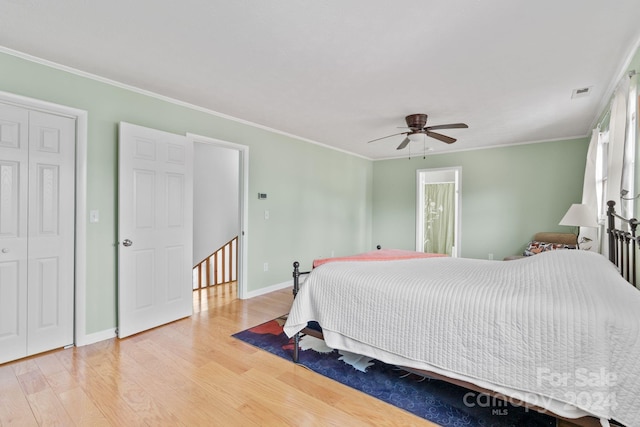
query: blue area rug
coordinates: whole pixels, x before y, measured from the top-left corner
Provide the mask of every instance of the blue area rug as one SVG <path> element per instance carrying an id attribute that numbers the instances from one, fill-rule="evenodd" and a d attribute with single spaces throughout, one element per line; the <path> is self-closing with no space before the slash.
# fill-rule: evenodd
<path id="1" fill-rule="evenodd" d="M 524 409 L 470 390 L 441 381 L 426 379 L 378 361 L 360 356 L 328 349 L 321 340 L 308 336 L 303 336 L 301 347 L 308 348 L 300 352 L 300 363 L 315 372 L 384 401 L 430 421 L 446 427 L 480 426 L 495 427 L 547 427 L 556 425 L 556 421 L 553 417 Z M 285 317 L 281 317 L 233 335 L 236 338 L 288 360 L 292 360 L 293 344 L 282 331 Z"/>

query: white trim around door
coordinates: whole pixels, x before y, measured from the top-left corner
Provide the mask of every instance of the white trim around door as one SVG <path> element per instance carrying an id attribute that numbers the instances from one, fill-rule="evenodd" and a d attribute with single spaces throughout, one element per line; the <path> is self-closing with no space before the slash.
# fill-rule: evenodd
<path id="1" fill-rule="evenodd" d="M 242 145 L 196 134 L 188 133 L 186 135 L 187 139 L 193 143 L 202 143 L 214 145 L 223 148 L 237 150 L 240 156 L 239 185 L 239 209 L 238 252 L 239 253 L 238 260 L 237 294 L 239 299 L 244 299 L 249 298 L 246 284 L 248 260 L 248 192 L 249 154 L 249 147 Z"/>
<path id="2" fill-rule="evenodd" d="M 87 111 L 10 93 L 8 92 L 0 91 L 0 102 L 26 108 L 73 118 L 76 120 L 75 200 L 75 215 L 76 219 L 75 228 L 75 298 L 74 308 L 75 314 L 74 337 L 74 345 L 79 346 L 88 344 L 86 337 L 86 290 L 87 234 L 86 230 L 87 208 L 87 143 L 88 115 Z"/>

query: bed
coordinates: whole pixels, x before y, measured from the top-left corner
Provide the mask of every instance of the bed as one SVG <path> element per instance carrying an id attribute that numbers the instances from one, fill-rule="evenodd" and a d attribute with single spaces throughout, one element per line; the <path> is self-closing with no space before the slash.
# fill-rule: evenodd
<path id="1" fill-rule="evenodd" d="M 598 253 L 576 250 L 558 250 L 510 262 L 441 257 L 391 259 L 387 260 L 361 259 L 325 262 L 308 272 L 300 272 L 298 263 L 294 263 L 294 302 L 283 331 L 294 338 L 294 360 L 298 357 L 299 334 L 313 321 L 321 326 L 321 335 L 330 347 L 364 355 L 417 372 L 540 410 L 582 425 L 608 425 L 610 419 L 628 426 L 640 426 L 640 315 L 640 292 L 620 272 L 635 271 L 635 258 L 622 245 L 621 249 L 610 248 L 611 261 Z M 635 234 L 624 230 L 623 244 L 635 246 Z M 621 220 L 610 205 L 614 225 Z M 617 232 L 610 220 L 607 232 L 612 236 Z M 299 276 L 308 274 L 304 284 L 299 285 Z"/>

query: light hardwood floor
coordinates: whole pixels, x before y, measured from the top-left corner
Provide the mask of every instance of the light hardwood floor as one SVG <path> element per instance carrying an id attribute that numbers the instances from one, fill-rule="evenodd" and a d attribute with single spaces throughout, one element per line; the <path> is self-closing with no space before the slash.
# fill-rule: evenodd
<path id="1" fill-rule="evenodd" d="M 410 414 L 231 337 L 235 333 L 288 312 L 292 299 L 289 289 L 243 301 L 235 298 L 235 286 L 223 286 L 216 289 L 194 292 L 194 316 L 121 340 L 113 339 L 82 347 L 56 351 L 0 366 L 0 425 L 121 426 L 163 425 L 172 426 L 355 426 L 361 425 L 390 426 L 430 426 L 434 425 Z"/>

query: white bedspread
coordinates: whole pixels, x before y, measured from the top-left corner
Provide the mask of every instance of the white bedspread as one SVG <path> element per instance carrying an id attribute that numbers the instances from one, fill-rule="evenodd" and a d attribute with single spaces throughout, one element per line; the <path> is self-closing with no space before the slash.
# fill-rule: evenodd
<path id="1" fill-rule="evenodd" d="M 629 426 L 640 426 L 640 293 L 623 279 L 612 264 L 601 255 L 586 251 L 566 250 L 549 252 L 515 261 L 504 262 L 453 258 L 441 258 L 372 262 L 336 262 L 323 265 L 313 270 L 302 286 L 294 302 L 284 329 L 287 336 L 292 336 L 313 320 L 318 321 L 324 330 L 384 351 L 417 362 L 419 367 L 427 364 L 464 377 L 533 394 L 538 405 L 546 397 L 575 406 L 599 418 L 614 419 Z"/>

